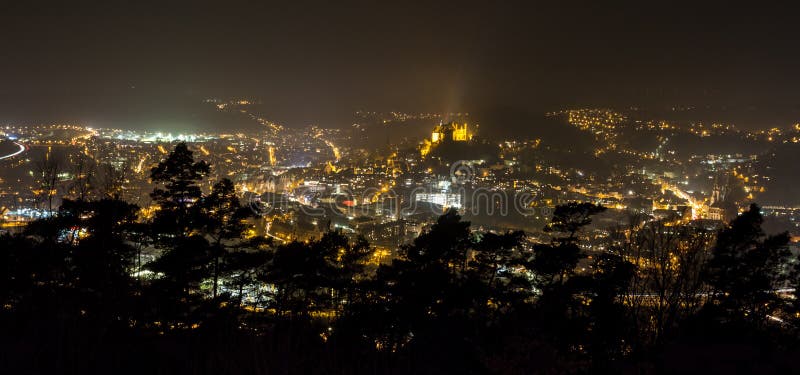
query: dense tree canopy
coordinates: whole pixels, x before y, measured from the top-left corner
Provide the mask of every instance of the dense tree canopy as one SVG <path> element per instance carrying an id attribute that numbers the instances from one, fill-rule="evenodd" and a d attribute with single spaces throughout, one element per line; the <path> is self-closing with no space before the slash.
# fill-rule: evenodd
<path id="1" fill-rule="evenodd" d="M 249 232 L 252 212 L 242 206 L 231 181 L 223 179 L 205 194 L 199 186 L 210 166 L 196 161 L 183 143 L 152 171 L 153 197 L 159 208 L 153 216 L 117 198 L 65 200 L 55 216 L 31 223 L 22 233 L 0 235 L 0 368 L 19 373 L 471 373 L 509 374 L 626 371 L 722 371 L 735 362 L 745 371 L 762 369 L 796 371 L 798 365 L 786 359 L 798 351 L 797 262 L 788 250 L 788 235 L 765 235 L 759 207 L 753 205 L 718 232 L 697 226 L 649 221 L 608 236 L 613 240 L 596 250 L 584 244 L 588 224 L 604 208 L 587 202 L 559 206 L 546 229 L 553 241 L 537 242 L 522 232 L 478 231 L 451 209 L 388 260 L 381 261 L 374 246 L 363 239 L 332 231 L 315 240 L 281 243 Z M 151 261 L 142 260 L 143 247 L 160 255 Z"/>

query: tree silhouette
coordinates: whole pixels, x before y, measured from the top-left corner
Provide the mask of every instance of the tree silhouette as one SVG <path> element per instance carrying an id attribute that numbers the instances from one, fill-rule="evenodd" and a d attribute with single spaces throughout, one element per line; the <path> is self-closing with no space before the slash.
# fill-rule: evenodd
<path id="1" fill-rule="evenodd" d="M 230 286 L 237 291 L 236 296 L 237 305 L 243 306 L 245 289 L 250 286 L 257 285 L 259 272 L 271 259 L 272 252 L 266 251 L 259 249 L 260 245 L 256 244 L 249 245 L 257 249 L 251 251 L 247 250 L 237 250 L 226 253 L 224 262 L 220 266 L 220 273 L 228 276 Z"/>
<path id="2" fill-rule="evenodd" d="M 349 307 L 350 313 L 340 321 L 338 330 L 351 333 L 351 340 L 375 347 L 380 351 L 397 352 L 425 363 L 424 371 L 471 371 L 482 366 L 478 361 L 478 355 L 482 350 L 481 337 L 489 327 L 499 327 L 503 315 L 520 308 L 531 295 L 532 289 L 526 267 L 529 256 L 520 245 L 525 236 L 520 232 L 475 234 L 470 231 L 468 222 L 463 222 L 455 210 L 450 210 L 439 218 L 435 224 L 411 243 L 401 248 L 400 258 L 379 267 L 374 280 L 365 284 L 370 290 L 366 294 L 371 297 Z M 409 362 L 407 371 L 422 370 Z"/>
<path id="3" fill-rule="evenodd" d="M 749 209 L 731 221 L 730 227 L 720 231 L 706 270 L 706 279 L 713 289 L 710 302 L 724 312 L 726 319 L 746 321 L 757 324 L 765 323 L 767 317 L 783 303 L 775 291 L 785 286 L 788 275 L 789 252 L 787 246 L 789 238 L 787 233 L 767 237 L 761 228 L 763 218 L 757 205 L 752 204 Z"/>
<path id="4" fill-rule="evenodd" d="M 132 171 L 128 163 L 123 163 L 123 165 L 118 168 L 113 165 L 105 163 L 107 164 L 100 164 L 97 178 L 98 192 L 101 197 L 114 198 L 119 199 L 126 180 Z"/>
<path id="5" fill-rule="evenodd" d="M 610 236 L 609 246 L 596 248 L 584 270 L 575 270 L 586 247 L 581 232 L 603 208 L 582 203 L 558 207 L 548 230 L 554 237 L 544 244 L 521 232 L 497 232 L 474 229 L 451 209 L 397 254 L 389 264 L 376 265 L 373 247 L 363 238 L 352 239 L 339 232 L 328 232 L 321 239 L 277 245 L 261 236 L 242 237 L 246 216 L 230 181 L 222 180 L 205 196 L 194 191 L 189 195 L 167 193 L 171 177 L 161 181 L 165 210 L 189 214 L 178 223 L 186 232 L 138 217 L 139 208 L 117 199 L 65 200 L 54 215 L 28 224 L 23 233 L 0 236 L 0 368 L 14 373 L 112 372 L 275 373 L 587 373 L 592 372 L 721 370 L 733 363 L 738 369 L 796 372 L 793 354 L 800 350 L 794 317 L 798 303 L 786 295 L 798 285 L 785 235 L 766 236 L 758 207 L 754 205 L 717 233 L 694 223 L 675 225 L 643 219 Z M 149 232 L 155 232 L 157 258 L 145 266 L 153 274 L 137 280 L 133 277 Z M 196 162 L 184 158 L 182 165 L 192 169 Z"/>
<path id="6" fill-rule="evenodd" d="M 151 193 L 151 197 L 158 206 L 153 222 L 155 232 L 161 234 L 168 234 L 177 238 L 185 238 L 198 227 L 197 207 L 196 203 L 201 199 L 202 192 L 198 184 L 210 171 L 209 165 L 204 161 L 195 162 L 192 153 L 184 142 L 180 142 L 170 153 L 167 158 L 151 169 L 151 180 L 158 185 Z"/>
<path id="7" fill-rule="evenodd" d="M 193 323 L 195 318 L 192 314 L 204 300 L 200 288 L 201 282 L 211 274 L 212 252 L 211 247 L 207 240 L 201 235 L 192 235 L 187 238 L 177 241 L 175 246 L 168 249 L 157 259 L 144 266 L 157 275 L 149 284 L 147 293 L 152 299 L 151 303 L 152 309 L 150 318 L 164 322 L 172 321 L 183 326 L 189 326 Z"/>
<path id="8" fill-rule="evenodd" d="M 278 247 L 261 277 L 263 281 L 275 286 L 274 305 L 278 315 L 284 315 L 306 319 L 311 312 L 333 312 L 342 308 L 340 301 L 344 298 L 345 302 L 353 298 L 355 285 L 363 273 L 365 260 L 372 254 L 372 250 L 365 241 L 361 240 L 351 244 L 346 237 L 339 233 L 329 232 L 319 240 L 303 243 L 295 241 Z"/>
<path id="9" fill-rule="evenodd" d="M 575 242 L 577 239 L 575 235 L 582 228 L 591 224 L 591 216 L 604 212 L 607 208 L 590 203 L 570 202 L 564 205 L 560 205 L 555 208 L 551 222 L 544 228 L 545 232 L 550 232 L 563 233 L 568 235 L 561 237 L 556 237 L 556 242 Z"/>
<path id="10" fill-rule="evenodd" d="M 92 160 L 87 157 L 87 155 L 83 153 L 79 153 L 72 158 L 70 166 L 70 172 L 72 175 L 72 182 L 69 188 L 69 192 L 76 200 L 85 200 L 89 198 L 90 193 L 94 190 L 95 178 L 94 179 L 96 168 Z"/>
<path id="11" fill-rule="evenodd" d="M 59 175 L 63 169 L 63 165 L 62 161 L 54 156 L 51 156 L 49 150 L 47 154 L 35 162 L 35 176 L 39 186 L 40 194 L 44 197 L 48 213 L 52 214 L 54 212 L 53 201 L 58 194 L 59 186 Z"/>
<path id="12" fill-rule="evenodd" d="M 579 245 L 578 232 L 591 223 L 591 216 L 604 211 L 605 208 L 589 203 L 571 203 L 556 207 L 552 220 L 543 230 L 557 234 L 549 244 L 534 244 L 534 255 L 531 265 L 538 294 L 535 313 L 538 320 L 547 321 L 547 325 L 541 327 L 538 332 L 554 344 L 557 349 L 563 353 L 577 352 L 580 356 L 585 356 L 590 349 L 590 333 L 591 316 L 586 306 L 597 306 L 614 299 L 609 297 L 604 300 L 596 298 L 604 296 L 602 289 L 592 290 L 592 280 L 590 275 L 576 275 L 576 268 L 580 260 L 587 257 Z M 603 308 L 615 306 L 613 301 L 603 306 Z"/>
<path id="13" fill-rule="evenodd" d="M 186 144 L 182 142 L 175 146 L 174 150 L 156 166 L 151 169 L 151 179 L 156 185 L 151 195 L 156 207 L 150 230 L 156 242 L 163 250 L 163 254 L 144 267 L 155 273 L 156 278 L 146 285 L 153 309 L 142 312 L 143 316 L 163 323 L 172 322 L 178 327 L 192 326 L 199 319 L 193 315 L 203 303 L 201 288 L 201 282 L 214 272 L 210 265 L 215 258 L 211 244 L 201 231 L 204 222 L 208 221 L 202 211 L 202 192 L 198 183 L 211 171 L 209 165 L 203 161 L 196 162 Z"/>
<path id="14" fill-rule="evenodd" d="M 680 321 L 696 313 L 702 305 L 707 291 L 707 285 L 703 280 L 702 273 L 708 259 L 716 236 L 716 232 L 688 225 L 673 225 L 657 221 L 626 229 L 629 233 L 620 245 L 609 245 L 610 251 L 637 266 L 625 292 L 622 296 L 629 315 L 634 319 L 631 323 L 640 336 L 633 346 L 658 345 L 675 330 Z"/>
<path id="15" fill-rule="evenodd" d="M 227 177 L 214 185 L 210 194 L 202 198 L 199 204 L 200 210 L 198 221 L 202 223 L 202 231 L 210 237 L 212 248 L 213 267 L 212 271 L 213 277 L 213 298 L 217 298 L 218 292 L 220 269 L 220 260 L 226 252 L 226 241 L 238 240 L 249 226 L 244 221 L 254 214 L 248 207 L 242 207 L 236 194 L 234 185 Z"/>
<path id="16" fill-rule="evenodd" d="M 485 286 L 489 294 L 487 306 L 492 305 L 496 307 L 488 312 L 503 312 L 518 306 L 531 296 L 533 287 L 530 277 L 522 270 L 532 270 L 529 252 L 523 250 L 521 245 L 525 237 L 524 231 L 515 231 L 502 234 L 488 233 L 483 234 L 474 249 L 474 255 L 469 264 L 474 276 Z"/>
<path id="17" fill-rule="evenodd" d="M 541 244 L 534 247 L 535 255 L 532 266 L 539 279 L 539 286 L 544 289 L 564 282 L 573 274 L 578 263 L 585 255 L 577 244 L 578 240 L 577 235 L 578 231 L 591 223 L 591 216 L 604 211 L 604 207 L 588 203 L 581 203 L 571 202 L 565 205 L 557 206 L 554 212 L 552 221 L 544 228 L 545 232 L 557 233 L 562 235 L 554 237 L 551 244 Z"/>
<path id="18" fill-rule="evenodd" d="M 636 269 L 634 264 L 615 254 L 599 254 L 593 264 L 594 272 L 586 288 L 589 306 L 587 311 L 588 317 L 589 336 L 587 349 L 590 353 L 593 368 L 599 371 L 608 368 L 609 364 L 624 357 L 632 348 L 631 342 L 637 338 L 637 333 L 631 323 L 631 316 L 623 302 Z"/>

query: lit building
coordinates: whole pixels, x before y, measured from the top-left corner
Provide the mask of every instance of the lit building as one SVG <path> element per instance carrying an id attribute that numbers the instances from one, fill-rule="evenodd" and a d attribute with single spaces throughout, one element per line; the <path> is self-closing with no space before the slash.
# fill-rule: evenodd
<path id="1" fill-rule="evenodd" d="M 709 207 L 708 210 L 707 214 L 707 218 L 711 220 L 716 220 L 723 221 L 726 219 L 725 216 L 725 211 L 723 208 L 717 207 Z"/>
<path id="2" fill-rule="evenodd" d="M 468 141 L 471 139 L 471 135 L 468 132 L 468 126 L 466 123 L 460 124 L 453 123 L 453 141 Z"/>
<path id="3" fill-rule="evenodd" d="M 462 207 L 461 200 L 461 194 L 455 193 L 448 193 L 442 192 L 440 193 L 417 193 L 414 199 L 418 202 L 422 202 L 434 204 L 441 206 L 446 209 L 452 207 L 458 209 Z"/>
<path id="4" fill-rule="evenodd" d="M 454 141 L 461 142 L 470 141 L 473 135 L 471 134 L 467 123 L 459 124 L 455 122 L 451 122 L 446 124 L 441 123 L 434 128 L 431 137 L 431 143 L 435 144 L 449 138 Z"/>

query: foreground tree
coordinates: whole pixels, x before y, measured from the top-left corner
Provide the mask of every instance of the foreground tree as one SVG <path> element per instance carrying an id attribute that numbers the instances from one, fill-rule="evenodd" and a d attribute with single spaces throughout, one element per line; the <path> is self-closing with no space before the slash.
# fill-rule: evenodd
<path id="1" fill-rule="evenodd" d="M 638 340 L 632 345 L 634 348 L 660 344 L 675 331 L 680 322 L 693 315 L 701 308 L 708 290 L 708 285 L 704 282 L 702 273 L 709 258 L 716 235 L 714 231 L 688 225 L 674 226 L 656 220 L 628 230 L 629 234 L 623 243 L 610 247 L 613 252 L 636 266 L 628 285 L 621 297 L 627 307 L 626 312 L 631 319 L 632 328 L 637 332 Z"/>
<path id="2" fill-rule="evenodd" d="M 534 247 L 535 255 L 532 266 L 538 278 L 539 287 L 543 290 L 561 285 L 569 279 L 574 273 L 579 261 L 586 256 L 578 245 L 578 234 L 580 230 L 591 223 L 591 217 L 596 214 L 605 211 L 604 207 L 588 203 L 580 203 L 572 202 L 565 205 L 556 206 L 551 222 L 543 229 L 548 232 L 555 234 L 550 244 L 542 244 Z"/>
<path id="3" fill-rule="evenodd" d="M 39 194 L 42 198 L 44 202 L 44 206 L 51 215 L 55 212 L 53 204 L 54 200 L 58 195 L 60 188 L 59 174 L 63 173 L 63 162 L 54 156 L 53 157 L 49 151 L 39 159 L 34 162 L 35 174 L 35 178 L 40 190 Z"/>
<path id="4" fill-rule="evenodd" d="M 209 240 L 201 232 L 205 218 L 202 211 L 202 193 L 199 183 L 210 171 L 209 165 L 203 161 L 195 161 L 192 153 L 182 141 L 156 166 L 151 169 L 151 179 L 156 185 L 151 195 L 156 207 L 150 226 L 150 232 L 156 244 L 163 249 L 163 255 L 144 267 L 156 274 L 156 279 L 150 282 L 147 288 L 151 288 L 151 309 L 142 312 L 143 316 L 147 316 L 154 320 L 168 322 L 181 326 L 190 326 L 198 320 L 193 314 L 204 301 L 200 289 L 202 281 L 212 274 L 211 262 L 214 258 Z"/>
<path id="5" fill-rule="evenodd" d="M 530 254 L 525 252 L 521 245 L 524 236 L 519 232 L 500 234 L 487 233 L 480 236 L 471 231 L 469 222 L 463 222 L 455 210 L 450 210 L 439 218 L 435 224 L 411 243 L 401 248 L 400 257 L 388 265 L 381 265 L 365 293 L 367 297 L 350 306 L 347 313 L 337 324 L 338 338 L 361 343 L 365 348 L 377 348 L 379 352 L 394 353 L 407 360 L 398 365 L 406 371 L 436 371 L 469 372 L 484 367 L 481 353 L 488 349 L 480 342 L 489 329 L 502 329 L 504 315 L 522 308 L 532 291 L 526 267 Z"/>
<path id="6" fill-rule="evenodd" d="M 552 243 L 530 246 L 522 232 L 473 232 L 454 210 L 446 213 L 388 264 L 375 266 L 372 247 L 362 239 L 352 241 L 339 232 L 328 233 L 320 239 L 277 246 L 259 236 L 242 241 L 238 203 L 230 181 L 223 181 L 187 208 L 194 214 L 191 232 L 179 239 L 161 231 L 163 255 L 146 266 L 157 275 L 136 284 L 131 276 L 137 253 L 129 244 L 137 243 L 148 225 L 136 222 L 137 207 L 112 199 L 97 201 L 66 201 L 55 216 L 29 224 L 23 235 L 0 235 L 0 353 L 0 369 L 22 373 L 162 372 L 229 373 L 499 373 L 503 374 L 650 371 L 654 368 L 675 372 L 729 369 L 731 363 L 743 371 L 769 370 L 797 372 L 793 359 L 800 346 L 787 318 L 793 304 L 779 289 L 797 287 L 787 264 L 785 236 L 765 236 L 757 207 L 752 207 L 722 231 L 706 268 L 706 255 L 714 240 L 707 230 L 653 222 L 615 238 L 614 246 L 590 253 L 592 262 L 579 272 L 575 268 L 582 255 L 581 231 L 592 220 L 574 205 L 557 212 Z M 210 277 L 231 291 L 211 297 Z M 701 275 L 709 279 L 710 293 L 703 288 Z M 571 248 L 576 256 L 557 252 Z"/>
<path id="7" fill-rule="evenodd" d="M 218 296 L 219 277 L 221 269 L 220 262 L 226 253 L 231 241 L 238 241 L 250 226 L 245 221 L 254 214 L 248 207 L 242 207 L 235 190 L 234 184 L 227 177 L 214 185 L 210 194 L 202 199 L 199 205 L 200 210 L 199 221 L 202 225 L 202 232 L 210 238 L 211 244 L 211 254 L 213 261 L 212 273 L 213 277 L 213 299 Z"/>
<path id="8" fill-rule="evenodd" d="M 592 279 L 590 274 L 576 274 L 578 263 L 587 256 L 579 245 L 579 233 L 590 223 L 593 215 L 605 211 L 604 207 L 588 203 L 571 203 L 556 207 L 552 220 L 543 230 L 554 234 L 550 244 L 538 244 L 534 246 L 534 255 L 531 264 L 538 296 L 534 313 L 537 321 L 548 321 L 546 325 L 537 324 L 535 334 L 540 335 L 553 344 L 559 355 L 578 358 L 586 358 L 591 342 L 590 331 L 591 317 L 587 307 L 595 303 L 608 303 L 614 298 L 604 295 L 612 290 L 610 285 L 604 286 L 605 290 L 592 290 Z M 605 299 L 595 301 L 596 296 Z M 610 258 L 606 264 L 613 264 Z M 611 307 L 612 303 L 604 307 Z"/>
<path id="9" fill-rule="evenodd" d="M 204 161 L 195 162 L 192 153 L 184 142 L 180 142 L 170 153 L 167 158 L 151 169 L 151 180 L 158 186 L 151 192 L 151 197 L 158 206 L 153 222 L 154 231 L 160 235 L 169 235 L 175 238 L 187 238 L 199 225 L 198 209 L 197 204 L 203 194 L 198 184 L 210 171 L 209 165 Z"/>
<path id="10" fill-rule="evenodd" d="M 789 239 L 787 232 L 772 236 L 767 236 L 762 229 L 763 218 L 757 205 L 753 204 L 730 223 L 730 227 L 720 232 L 705 273 L 706 278 L 712 289 L 710 305 L 720 309 L 728 320 L 742 320 L 759 325 L 766 323 L 767 317 L 774 313 L 783 303 L 776 290 L 785 287 L 789 274 L 790 253 L 787 247 Z"/>
<path id="11" fill-rule="evenodd" d="M 353 299 L 355 285 L 364 275 L 364 265 L 367 259 L 372 253 L 373 249 L 362 239 L 352 243 L 342 233 L 328 232 L 320 240 L 303 243 L 295 241 L 278 247 L 261 276 L 262 281 L 275 286 L 275 291 L 271 301 L 277 315 L 292 318 L 307 319 L 311 313 L 336 314 L 343 309 L 342 300 L 346 304 Z"/>

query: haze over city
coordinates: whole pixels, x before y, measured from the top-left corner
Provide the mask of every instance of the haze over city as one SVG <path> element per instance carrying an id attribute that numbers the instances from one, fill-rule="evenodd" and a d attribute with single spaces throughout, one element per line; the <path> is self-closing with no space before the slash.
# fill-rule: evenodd
<path id="1" fill-rule="evenodd" d="M 790 95 L 799 82 L 794 70 L 800 57 L 793 47 L 794 24 L 790 13 L 778 6 L 732 8 L 721 3 L 697 4 L 692 2 L 656 5 L 634 2 L 614 7 L 601 4 L 489 4 L 485 2 L 383 4 L 365 2 L 277 4 L 198 2 L 109 4 L 104 2 L 56 3 L 45 6 L 23 2 L 6 5 L 0 19 L 2 38 L 2 121 L 83 121 L 109 126 L 113 123 L 150 128 L 165 125 L 212 128 L 225 125 L 203 116 L 193 104 L 205 97 L 258 97 L 273 120 L 295 126 L 314 124 L 329 126 L 349 125 L 354 110 L 491 113 L 506 109 L 536 113 L 568 106 L 669 108 L 678 105 L 714 108 L 712 113 L 748 127 L 770 126 L 789 123 L 796 118 L 798 107 Z"/>

